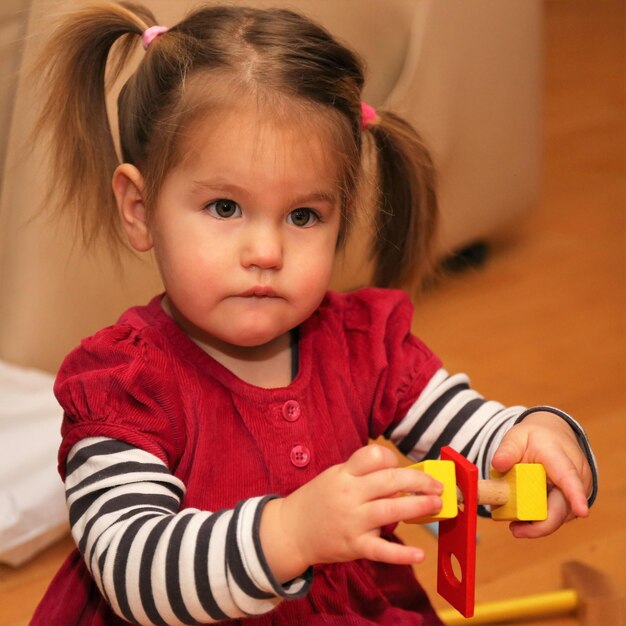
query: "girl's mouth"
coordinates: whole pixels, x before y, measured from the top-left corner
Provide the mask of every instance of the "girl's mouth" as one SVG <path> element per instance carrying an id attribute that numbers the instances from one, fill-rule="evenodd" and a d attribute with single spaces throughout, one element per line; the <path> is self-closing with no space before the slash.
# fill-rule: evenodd
<path id="1" fill-rule="evenodd" d="M 255 286 L 238 295 L 241 297 L 263 297 L 274 298 L 279 296 L 274 289 L 268 286 Z"/>

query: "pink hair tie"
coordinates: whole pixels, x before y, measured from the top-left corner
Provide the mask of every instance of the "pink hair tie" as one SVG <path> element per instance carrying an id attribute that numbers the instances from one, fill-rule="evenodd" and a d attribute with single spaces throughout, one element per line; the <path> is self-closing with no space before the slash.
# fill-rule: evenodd
<path id="1" fill-rule="evenodd" d="M 372 125 L 376 122 L 378 116 L 375 108 L 371 106 L 364 102 L 361 102 L 361 128 L 362 130 L 366 129 Z"/>
<path id="2" fill-rule="evenodd" d="M 146 50 L 155 38 L 163 34 L 169 30 L 167 27 L 155 25 L 148 28 L 142 33 L 142 39 L 144 50 Z"/>

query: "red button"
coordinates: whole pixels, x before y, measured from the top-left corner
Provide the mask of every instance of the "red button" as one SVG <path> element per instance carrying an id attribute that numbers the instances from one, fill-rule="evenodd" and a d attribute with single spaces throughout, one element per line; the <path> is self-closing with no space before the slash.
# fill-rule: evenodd
<path id="1" fill-rule="evenodd" d="M 310 463 L 311 455 L 309 449 L 305 446 L 297 445 L 292 448 L 290 455 L 290 459 L 293 465 L 301 468 L 306 466 Z"/>
<path id="2" fill-rule="evenodd" d="M 301 414 L 300 406 L 298 402 L 294 400 L 289 400 L 283 404 L 282 409 L 282 415 L 285 420 L 289 422 L 294 422 L 298 420 Z"/>

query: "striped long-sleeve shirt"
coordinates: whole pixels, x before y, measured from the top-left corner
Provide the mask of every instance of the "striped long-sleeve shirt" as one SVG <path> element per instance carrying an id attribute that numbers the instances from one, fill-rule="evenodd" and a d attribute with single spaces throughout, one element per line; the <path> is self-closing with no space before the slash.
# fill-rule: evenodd
<path id="1" fill-rule="evenodd" d="M 82 593 L 70 593 L 59 579 L 42 601 L 34 624 L 79 624 L 84 614 L 98 614 L 100 623 L 112 622 L 109 606 L 127 621 L 143 624 L 192 624 L 259 615 L 259 624 L 293 624 L 292 611 L 334 615 L 357 586 L 359 595 L 348 603 L 361 622 L 374 619 L 360 598 L 378 596 L 394 608 L 380 615 L 381 623 L 397 623 L 421 589 L 404 569 L 345 563 L 323 569 L 314 586 L 312 570 L 283 585 L 272 576 L 260 543 L 259 524 L 268 498 L 291 493 L 329 466 L 346 461 L 355 450 L 383 433 L 412 459 L 437 458 L 442 445 L 452 445 L 486 474 L 494 452 L 506 432 L 526 413 L 523 407 L 509 407 L 481 398 L 463 374 L 447 375 L 437 357 L 411 333 L 412 308 L 405 293 L 370 289 L 346 294 L 329 294 L 314 315 L 299 327 L 297 373 L 289 387 L 271 390 L 254 387 L 235 377 L 190 340 L 160 306 L 160 298 L 125 313 L 116 324 L 83 341 L 62 365 L 54 391 L 65 411 L 60 466 L 66 485 L 72 532 L 85 564 L 72 560 L 69 579 L 84 581 L 85 565 L 102 594 L 94 594 L 91 585 Z M 593 463 L 582 430 L 563 413 L 572 426 Z"/>
<path id="2" fill-rule="evenodd" d="M 173 476 L 159 459 L 149 453 L 118 440 L 99 437 L 86 439 L 75 445 L 68 459 L 66 490 L 72 534 L 100 590 L 118 614 L 140 624 L 176 624 L 201 623 L 261 613 L 274 608 L 280 597 L 296 597 L 303 589 L 307 581 L 300 579 L 284 586 L 277 586 L 265 562 L 258 538 L 259 522 L 263 506 L 271 496 L 248 499 L 241 502 L 234 509 L 210 512 L 188 508 L 180 510 L 185 488 L 181 481 Z"/>
<path id="3" fill-rule="evenodd" d="M 94 579 L 116 613 L 131 621 L 143 624 L 180 624 L 203 623 L 259 614 L 272 609 L 281 599 L 297 597 L 308 590 L 310 572 L 284 586 L 276 582 L 265 560 L 259 538 L 259 524 L 264 505 L 273 496 L 257 497 L 241 501 L 234 509 L 211 512 L 181 507 L 185 486 L 169 472 L 164 463 L 151 454 L 121 441 L 101 437 L 82 440 L 72 448 L 67 465 L 66 490 L 72 533 Z M 520 407 L 506 407 L 496 402 L 486 400 L 470 388 L 468 378 L 462 374 L 450 376 L 442 369 L 435 374 L 406 416 L 388 435 L 401 451 L 416 460 L 436 457 L 442 445 L 450 445 L 479 466 L 482 475 L 487 476 L 491 458 L 505 433 L 523 416 L 532 412 Z M 574 420 L 562 413 L 584 442 L 584 434 Z M 586 447 L 591 464 L 595 467 L 591 453 Z"/>

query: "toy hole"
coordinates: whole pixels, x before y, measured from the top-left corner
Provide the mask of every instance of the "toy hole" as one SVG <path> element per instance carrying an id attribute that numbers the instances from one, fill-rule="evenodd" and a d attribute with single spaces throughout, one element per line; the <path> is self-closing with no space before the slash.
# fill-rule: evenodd
<path id="1" fill-rule="evenodd" d="M 454 553 L 446 553 L 440 560 L 441 572 L 447 584 L 451 588 L 458 589 L 462 587 L 463 583 L 463 569 L 458 559 Z"/>
<path id="2" fill-rule="evenodd" d="M 453 575 L 459 583 L 463 583 L 463 575 L 462 568 L 458 559 L 455 554 L 450 554 L 450 565 Z"/>

